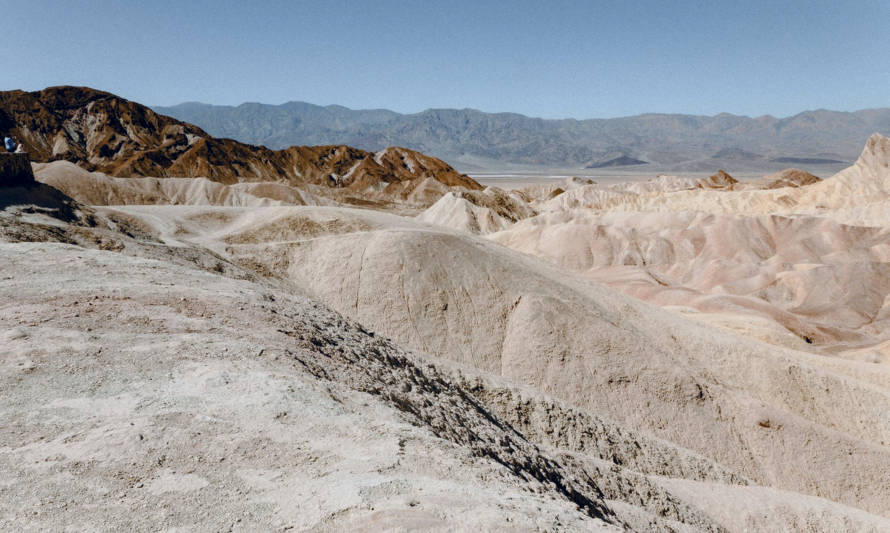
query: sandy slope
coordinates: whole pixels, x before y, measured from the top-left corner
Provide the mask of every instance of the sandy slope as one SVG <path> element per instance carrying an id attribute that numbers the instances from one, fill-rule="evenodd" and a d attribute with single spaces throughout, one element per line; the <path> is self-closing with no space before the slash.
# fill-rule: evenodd
<path id="1" fill-rule="evenodd" d="M 173 528 L 279 530 L 283 528 L 375 529 L 397 525 L 415 529 L 481 528 L 498 529 L 511 522 L 519 529 L 553 528 L 557 523 L 572 529 L 597 529 L 607 524 L 587 517 L 568 501 L 548 498 L 546 487 L 519 479 L 493 459 L 481 458 L 413 423 L 378 395 L 359 392 L 309 375 L 297 361 L 320 357 L 314 344 L 295 342 L 292 336 L 327 329 L 338 335 L 361 336 L 360 329 L 305 301 L 272 294 L 261 286 L 159 262 L 69 246 L 20 244 L 0 246 L 5 278 L 0 287 L 7 305 L 2 307 L 4 404 L 0 458 L 5 474 L 0 490 L 0 527 L 21 530 L 94 529 L 143 531 Z"/>

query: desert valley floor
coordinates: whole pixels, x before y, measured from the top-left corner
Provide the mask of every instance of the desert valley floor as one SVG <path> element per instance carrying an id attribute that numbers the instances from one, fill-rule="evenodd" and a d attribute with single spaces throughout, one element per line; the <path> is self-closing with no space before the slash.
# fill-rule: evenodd
<path id="1" fill-rule="evenodd" d="M 745 182 L 720 173 L 708 178 L 661 175 L 645 181 L 604 183 L 568 178 L 507 190 L 453 177 L 386 185 L 374 180 L 392 160 L 400 168 L 448 174 L 409 150 L 391 149 L 359 157 L 343 169 L 366 175 L 346 188 L 196 177 L 116 177 L 62 160 L 33 164 L 34 183 L 5 183 L 0 194 L 0 481 L 0 530 L 268 531 L 890 531 L 890 139 L 875 134 L 854 165 L 824 180 L 795 169 Z"/>

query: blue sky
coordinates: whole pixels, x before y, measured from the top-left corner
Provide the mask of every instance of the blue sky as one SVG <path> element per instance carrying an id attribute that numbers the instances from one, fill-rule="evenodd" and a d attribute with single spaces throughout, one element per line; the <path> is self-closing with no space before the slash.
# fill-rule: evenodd
<path id="1" fill-rule="evenodd" d="M 182 0 L 177 2 L 0 0 L 0 34 L 6 54 L 0 66 L 0 91 L 17 88 L 32 90 L 59 84 L 90 85 L 149 105 L 169 105 L 189 100 L 229 105 L 249 101 L 279 104 L 288 100 L 413 112 L 433 107 L 469 107 L 490 111 L 511 111 L 548 118 L 614 117 L 649 112 L 788 116 L 810 108 L 845 110 L 890 106 L 890 0 L 781 2 L 563 1 L 446 2 L 349 1 L 287 2 Z"/>

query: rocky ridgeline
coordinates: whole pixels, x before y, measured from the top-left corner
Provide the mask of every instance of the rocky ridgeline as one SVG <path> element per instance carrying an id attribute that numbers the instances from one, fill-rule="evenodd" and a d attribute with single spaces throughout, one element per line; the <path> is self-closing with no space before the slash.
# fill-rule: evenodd
<path id="1" fill-rule="evenodd" d="M 154 112 L 147 107 L 105 92 L 83 87 L 64 86 L 32 92 L 0 90 L 0 126 L 20 139 L 36 164 L 62 160 L 71 162 L 89 171 L 95 171 L 116 177 L 199 177 L 227 185 L 243 182 L 274 182 L 297 186 L 315 185 L 325 192 L 331 188 L 365 201 L 376 192 L 379 201 L 401 200 L 410 195 L 431 197 L 430 205 L 451 187 L 483 189 L 478 183 L 440 160 L 414 151 L 395 147 L 374 154 L 347 146 L 292 146 L 280 151 L 213 137 L 197 127 Z"/>
<path id="2" fill-rule="evenodd" d="M 36 183 L 27 154 L 22 154 L 0 153 L 0 188 L 31 186 Z"/>

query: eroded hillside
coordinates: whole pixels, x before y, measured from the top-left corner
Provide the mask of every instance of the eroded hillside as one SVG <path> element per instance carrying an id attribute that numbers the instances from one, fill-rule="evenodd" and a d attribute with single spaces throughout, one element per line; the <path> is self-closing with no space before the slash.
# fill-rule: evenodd
<path id="1" fill-rule="evenodd" d="M 53 116 L 31 109 L 36 124 L 60 119 L 72 161 L 56 161 L 16 166 L 16 178 L 0 180 L 0 369 L 7 402 L 0 409 L 0 461 L 8 477 L 0 487 L 0 527 L 32 524 L 34 529 L 383 530 L 883 531 L 890 528 L 890 366 L 886 365 L 889 240 L 885 216 L 890 196 L 890 140 L 873 135 L 854 166 L 823 181 L 795 170 L 746 183 L 719 172 L 707 180 L 666 176 L 646 182 L 601 185 L 579 178 L 510 192 L 426 178 L 393 194 L 391 166 L 415 177 L 433 169 L 419 154 L 393 147 L 355 162 L 353 186 L 295 179 L 134 176 L 100 166 L 136 163 L 153 150 L 167 151 L 164 117 L 138 116 L 113 99 L 61 101 L 48 100 Z M 106 162 L 95 147 L 116 120 L 127 133 L 119 152 Z M 150 138 L 132 133 L 143 118 Z"/>

